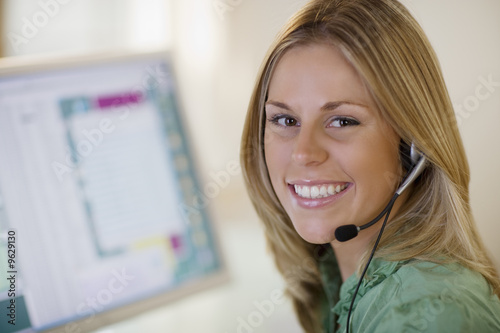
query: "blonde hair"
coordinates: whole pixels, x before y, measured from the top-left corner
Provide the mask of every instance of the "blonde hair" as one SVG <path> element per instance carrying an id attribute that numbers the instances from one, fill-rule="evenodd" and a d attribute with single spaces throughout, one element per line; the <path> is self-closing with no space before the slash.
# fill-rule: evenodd
<path id="1" fill-rule="evenodd" d="M 395 0 L 312 0 L 293 17 L 278 36 L 263 64 L 249 106 L 241 144 L 241 161 L 246 184 L 252 202 L 265 227 L 267 241 L 278 268 L 287 281 L 287 291 L 291 298 L 300 321 L 306 332 L 319 331 L 318 300 L 324 296 L 318 270 L 318 245 L 309 244 L 298 235 L 273 190 L 264 159 L 264 105 L 272 72 L 282 55 L 294 46 L 316 43 L 326 43 L 337 47 L 360 74 L 371 93 L 382 115 L 404 141 L 413 143 L 427 156 L 429 163 L 423 174 L 409 190 L 409 198 L 387 226 L 375 255 L 391 261 L 417 259 L 438 262 L 457 262 L 482 274 L 492 287 L 492 292 L 500 296 L 500 280 L 476 229 L 469 202 L 469 167 L 450 100 L 437 58 L 424 32 L 405 7 Z M 368 260 L 366 254 L 360 267 Z"/>

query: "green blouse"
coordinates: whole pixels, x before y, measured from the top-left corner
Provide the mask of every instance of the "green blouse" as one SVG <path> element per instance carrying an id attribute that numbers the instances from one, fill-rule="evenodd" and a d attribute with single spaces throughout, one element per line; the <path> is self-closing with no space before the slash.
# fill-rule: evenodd
<path id="1" fill-rule="evenodd" d="M 491 289 L 484 278 L 478 273 L 465 268 L 458 264 L 440 265 L 428 262 L 417 261 L 391 262 L 378 259 L 373 259 L 356 297 L 351 317 L 350 332 L 357 333 L 420 332 L 449 332 L 500 333 L 500 299 L 491 293 Z M 322 304 L 323 332 L 333 333 L 336 326 L 336 333 L 344 332 L 351 300 L 358 282 L 357 274 L 353 274 L 342 284 L 339 269 L 331 247 L 320 261 L 320 269 L 326 297 Z"/>

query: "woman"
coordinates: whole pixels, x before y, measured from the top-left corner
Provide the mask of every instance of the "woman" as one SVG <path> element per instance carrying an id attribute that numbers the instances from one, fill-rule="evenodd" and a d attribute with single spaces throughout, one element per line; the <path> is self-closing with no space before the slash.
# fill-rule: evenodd
<path id="1" fill-rule="evenodd" d="M 249 107 L 243 135 L 241 159 L 247 187 L 254 206 L 265 225 L 268 244 L 287 283 L 287 289 L 303 328 L 311 332 L 500 332 L 500 281 L 476 229 L 469 204 L 469 169 L 452 107 L 436 57 L 422 30 L 404 7 L 395 0 L 313 0 L 291 19 L 278 37 L 263 65 Z M 401 184 L 415 168 L 412 163 L 419 162 L 423 170 L 397 198 Z M 362 226 L 375 219 L 379 221 L 351 236 L 337 228 L 346 225 Z M 414 161 L 407 155 L 409 150 L 421 152 Z"/>

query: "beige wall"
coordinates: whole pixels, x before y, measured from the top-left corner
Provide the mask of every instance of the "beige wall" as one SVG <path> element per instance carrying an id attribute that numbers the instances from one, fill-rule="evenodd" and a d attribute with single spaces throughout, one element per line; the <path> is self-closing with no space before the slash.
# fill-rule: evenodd
<path id="1" fill-rule="evenodd" d="M 4 34 L 5 26 L 4 21 L 2 20 L 0 20 L 0 41 L 2 41 L 4 37 L 5 33 Z M 4 0 L 0 0 L 0 17 L 3 17 L 4 15 Z M 0 57 L 3 56 L 4 52 L 4 47 L 3 43 L 0 42 Z"/>

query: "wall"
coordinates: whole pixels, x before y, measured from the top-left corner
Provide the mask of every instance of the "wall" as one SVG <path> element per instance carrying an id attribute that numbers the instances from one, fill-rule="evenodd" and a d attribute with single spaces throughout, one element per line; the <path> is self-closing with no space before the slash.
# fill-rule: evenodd
<path id="1" fill-rule="evenodd" d="M 3 0 L 5 16 L 1 20 L 4 32 L 1 37 L 4 48 L 4 56 L 18 56 L 45 53 L 85 53 L 127 48 L 165 47 L 169 45 L 171 36 L 170 25 L 170 1 L 160 0 L 108 0 L 104 1 L 94 0 Z"/>

